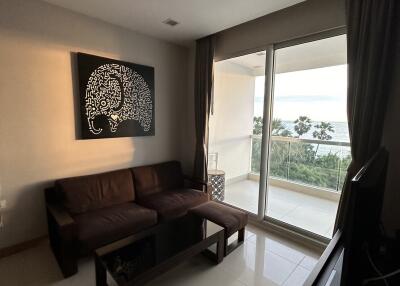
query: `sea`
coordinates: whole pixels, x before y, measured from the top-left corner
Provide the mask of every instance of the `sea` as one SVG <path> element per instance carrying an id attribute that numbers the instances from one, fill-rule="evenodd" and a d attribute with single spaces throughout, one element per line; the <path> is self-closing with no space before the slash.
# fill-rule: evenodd
<path id="1" fill-rule="evenodd" d="M 348 127 L 348 123 L 346 122 L 329 122 L 333 127 L 335 132 L 329 133 L 332 137 L 333 138 L 329 141 L 350 142 L 349 137 Z M 313 127 L 321 122 L 313 121 L 311 122 L 312 126 L 309 132 L 305 134 L 302 135 L 301 138 L 306 139 L 315 139 L 312 134 L 316 129 L 317 128 Z M 283 120 L 282 121 L 282 122 L 286 129 L 292 132 L 293 136 L 297 134 L 294 129 L 295 124 L 293 121 Z"/>
<path id="2" fill-rule="evenodd" d="M 349 137 L 348 126 L 347 122 L 330 122 L 333 127 L 334 132 L 329 133 L 332 137 L 332 139 L 328 141 L 344 142 L 348 143 L 350 142 Z M 325 155 L 329 153 L 333 153 L 337 155 L 341 158 L 343 158 L 350 155 L 350 147 L 346 146 L 338 146 L 322 144 L 318 146 L 318 155 Z M 305 139 L 315 139 L 312 134 L 317 128 L 313 127 L 321 122 L 314 122 L 313 120 L 311 129 L 307 133 L 302 135 L 300 138 Z M 295 124 L 293 121 L 281 120 L 286 129 L 292 132 L 293 135 L 297 135 L 294 129 Z"/>

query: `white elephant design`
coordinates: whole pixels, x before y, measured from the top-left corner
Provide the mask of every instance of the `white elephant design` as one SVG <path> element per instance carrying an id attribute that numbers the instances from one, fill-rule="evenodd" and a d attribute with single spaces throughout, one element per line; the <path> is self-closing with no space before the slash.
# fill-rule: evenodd
<path id="1" fill-rule="evenodd" d="M 105 115 L 109 122 L 111 132 L 116 132 L 119 124 L 126 120 L 137 120 L 144 131 L 148 132 L 151 128 L 153 107 L 150 89 L 142 76 L 128 67 L 117 64 L 106 64 L 99 67 L 94 71 L 91 74 L 87 84 L 85 100 L 86 115 L 90 132 L 97 135 L 102 132 L 102 128 L 96 128 L 94 125 L 94 119 L 100 115 Z"/>

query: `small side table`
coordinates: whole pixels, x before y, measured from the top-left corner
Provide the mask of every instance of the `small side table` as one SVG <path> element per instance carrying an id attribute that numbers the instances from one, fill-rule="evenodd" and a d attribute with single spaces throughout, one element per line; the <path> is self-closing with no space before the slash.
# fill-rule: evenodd
<path id="1" fill-rule="evenodd" d="M 224 201 L 225 189 L 225 172 L 221 170 L 211 170 L 209 171 L 208 172 L 208 180 L 210 183 L 212 188 L 212 192 L 211 196 L 212 200 L 217 201 Z"/>

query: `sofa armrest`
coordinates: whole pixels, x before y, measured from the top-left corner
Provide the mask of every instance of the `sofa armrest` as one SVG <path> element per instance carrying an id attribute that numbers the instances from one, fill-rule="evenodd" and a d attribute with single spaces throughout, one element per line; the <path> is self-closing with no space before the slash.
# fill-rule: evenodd
<path id="1" fill-rule="evenodd" d="M 212 191 L 211 184 L 207 182 L 197 179 L 190 177 L 185 175 L 184 178 L 186 181 L 190 182 L 192 187 L 197 189 L 201 190 L 209 195 L 213 192 Z"/>
<path id="2" fill-rule="evenodd" d="M 76 247 L 78 228 L 77 230 L 77 225 L 69 213 L 60 205 L 49 203 L 48 202 L 47 207 L 48 228 L 49 234 L 50 244 L 64 277 L 69 277 L 77 272 L 77 256 Z"/>
<path id="3" fill-rule="evenodd" d="M 77 237 L 77 225 L 72 217 L 61 205 L 53 204 L 47 204 L 48 223 L 49 231 L 49 237 L 52 244 L 56 243 L 59 247 L 60 242 L 69 244 L 75 241 Z"/>
<path id="4" fill-rule="evenodd" d="M 58 227 L 64 227 L 68 225 L 74 224 L 75 222 L 71 216 L 62 206 L 55 204 L 47 204 L 47 208 L 49 213 L 52 217 L 56 223 Z"/>

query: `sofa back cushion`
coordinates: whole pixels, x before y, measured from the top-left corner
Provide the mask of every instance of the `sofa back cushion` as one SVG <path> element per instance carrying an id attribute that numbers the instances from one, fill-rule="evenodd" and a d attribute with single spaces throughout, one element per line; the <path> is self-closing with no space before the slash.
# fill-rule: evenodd
<path id="1" fill-rule="evenodd" d="M 133 180 L 131 171 L 127 169 L 92 175 L 62 179 L 56 181 L 56 186 L 63 196 L 63 201 L 64 205 L 69 212 L 73 214 L 78 214 L 131 201 L 134 201 L 135 197 Z"/>
<path id="2" fill-rule="evenodd" d="M 184 179 L 181 168 L 180 162 L 176 161 L 171 161 L 163 163 L 157 164 L 132 168 L 133 175 L 135 184 L 135 191 L 138 198 L 153 194 L 159 192 L 167 190 L 182 188 L 184 184 Z"/>

